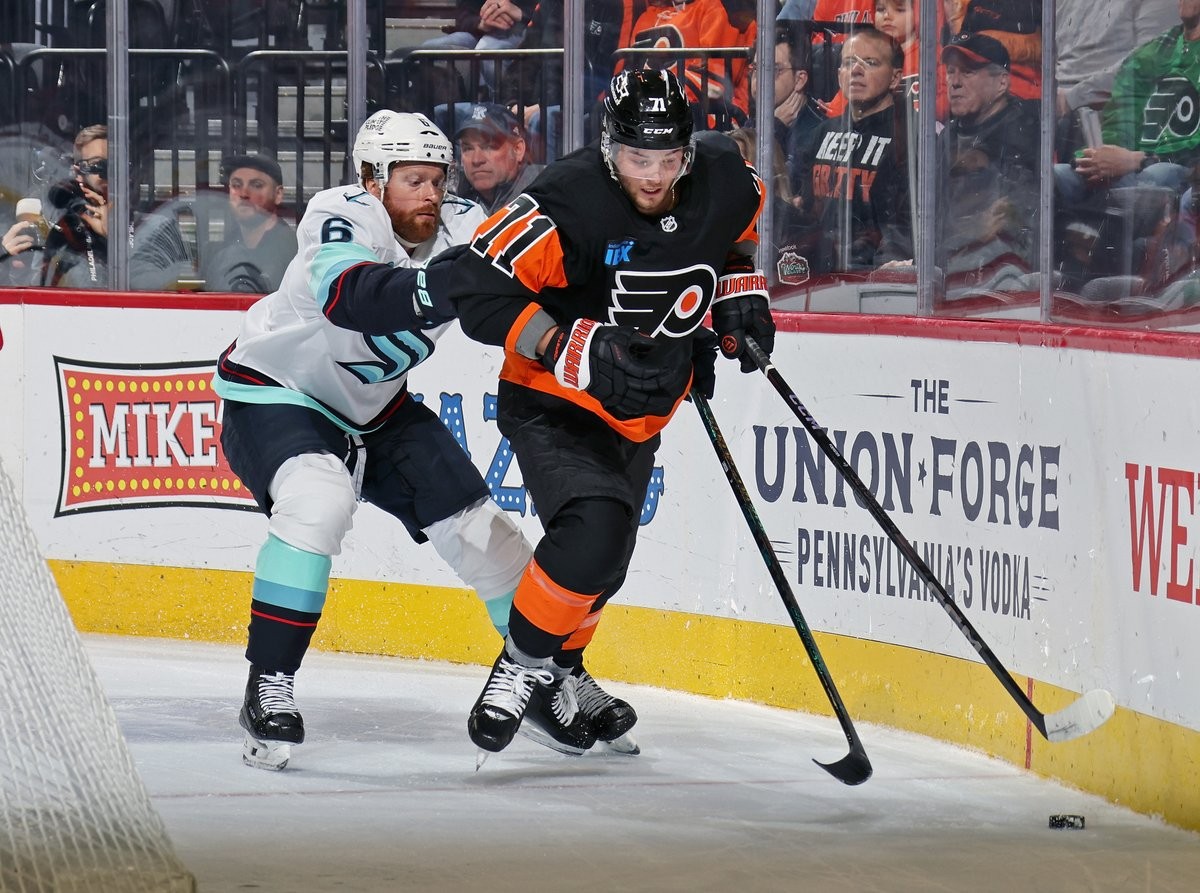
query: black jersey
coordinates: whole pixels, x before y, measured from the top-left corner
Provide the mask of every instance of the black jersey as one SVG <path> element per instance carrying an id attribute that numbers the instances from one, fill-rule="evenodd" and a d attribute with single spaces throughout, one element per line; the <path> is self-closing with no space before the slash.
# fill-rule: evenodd
<path id="1" fill-rule="evenodd" d="M 631 440 L 646 440 L 663 428 L 669 416 L 616 420 L 589 394 L 564 388 L 539 362 L 516 353 L 516 337 L 540 307 L 562 326 L 583 318 L 630 326 L 676 347 L 680 363 L 691 364 L 691 337 L 709 309 L 727 259 L 735 244 L 758 242 L 755 226 L 763 198 L 762 182 L 733 149 L 698 143 L 691 171 L 676 184 L 676 206 L 661 216 L 640 215 L 605 165 L 597 142 L 550 165 L 522 195 L 484 221 L 453 274 L 451 288 L 465 333 L 477 340 L 506 347 L 501 378 L 587 407 Z"/>
<path id="2" fill-rule="evenodd" d="M 895 109 L 889 107 L 853 122 L 848 116 L 830 119 L 813 136 L 805 154 L 803 179 L 805 210 L 818 221 L 825 240 L 824 257 L 808 259 L 815 272 L 826 272 L 830 270 L 873 266 L 874 254 L 880 240 L 880 227 L 871 204 L 871 190 L 878 171 L 894 151 Z"/>

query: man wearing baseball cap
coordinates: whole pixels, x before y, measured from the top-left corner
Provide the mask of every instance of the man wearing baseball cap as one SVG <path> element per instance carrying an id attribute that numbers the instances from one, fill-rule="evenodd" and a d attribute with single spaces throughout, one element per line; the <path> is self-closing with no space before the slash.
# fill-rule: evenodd
<path id="1" fill-rule="evenodd" d="M 247 154 L 227 157 L 222 162 L 222 181 L 228 188 L 229 211 L 225 241 L 208 246 L 201 259 L 201 276 L 205 281 L 205 290 L 259 293 L 269 293 L 278 288 L 284 271 L 297 250 L 295 231 L 278 215 L 284 199 L 281 166 L 270 156 Z"/>
<path id="2" fill-rule="evenodd" d="M 470 107 L 460 121 L 455 137 L 466 184 L 459 187 L 460 195 L 479 203 L 488 215 L 507 204 L 535 180 L 543 166 L 529 163 L 527 143 L 522 125 L 508 109 L 496 104 L 477 104 Z"/>
<path id="3" fill-rule="evenodd" d="M 936 264 L 946 272 L 947 291 L 968 292 L 976 287 L 1005 291 L 1005 284 L 1031 269 L 1036 243 L 1039 141 L 1040 130 L 1037 101 L 1020 99 L 1010 94 L 1010 57 L 1003 44 L 988 35 L 975 33 L 958 35 L 941 49 L 951 118 L 938 137 L 938 190 Z M 911 233 L 906 221 L 903 227 L 884 226 L 885 236 L 878 257 L 912 263 Z M 886 183 L 888 172 L 881 172 L 880 178 Z M 904 238 L 893 243 L 898 232 Z"/>
<path id="4" fill-rule="evenodd" d="M 945 67 L 950 114 L 961 126 L 973 129 L 1004 109 L 1012 98 L 1010 92 L 1010 58 L 1006 48 L 997 40 L 983 33 L 961 34 L 943 47 L 940 57 Z"/>

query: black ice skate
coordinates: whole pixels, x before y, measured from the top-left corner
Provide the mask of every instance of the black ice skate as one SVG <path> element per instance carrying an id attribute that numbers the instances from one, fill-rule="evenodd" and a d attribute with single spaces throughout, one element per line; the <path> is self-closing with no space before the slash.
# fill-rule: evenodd
<path id="1" fill-rule="evenodd" d="M 243 746 L 243 762 L 252 767 L 278 771 L 285 768 L 288 762 L 292 745 L 302 743 L 305 737 L 304 724 L 294 699 L 294 676 L 278 672 L 269 675 L 261 667 L 251 666 L 243 704 L 239 717 L 239 723 L 247 733 Z"/>
<path id="2" fill-rule="evenodd" d="M 533 689 L 538 683 L 551 684 L 555 678 L 549 670 L 524 665 L 510 658 L 503 649 L 493 667 L 487 683 L 472 709 L 468 719 L 468 732 L 472 741 L 483 751 L 499 752 L 509 744 L 522 723 Z"/>
<path id="3" fill-rule="evenodd" d="M 576 679 L 571 675 L 550 684 L 538 684 L 531 695 L 523 724 L 519 730 L 522 735 L 561 753 L 573 755 L 582 755 L 596 743 L 596 735 L 590 722 L 579 709 L 576 691 Z"/>
<path id="4" fill-rule="evenodd" d="M 570 678 L 574 683 L 579 712 L 588 720 L 597 739 L 606 743 L 613 751 L 634 755 L 640 752 L 638 745 L 628 733 L 637 722 L 637 715 L 633 707 L 624 700 L 613 697 L 602 688 L 583 666 L 579 665 L 573 669 Z"/>

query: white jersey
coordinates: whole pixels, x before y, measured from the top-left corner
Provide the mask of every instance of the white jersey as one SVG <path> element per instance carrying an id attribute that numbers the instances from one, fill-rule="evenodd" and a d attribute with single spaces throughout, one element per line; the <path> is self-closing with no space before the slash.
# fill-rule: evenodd
<path id="1" fill-rule="evenodd" d="M 394 267 L 421 267 L 447 247 L 467 243 L 486 216 L 477 204 L 449 194 L 444 198 L 437 233 L 408 254 L 396 239 L 384 204 L 357 185 L 324 190 L 313 197 L 297 229 L 298 252 L 285 271 L 279 289 L 263 297 L 246 312 L 238 337 L 219 362 L 214 390 L 223 398 L 255 403 L 291 403 L 317 409 L 351 434 L 376 430 L 405 396 L 408 371 L 432 354 L 436 340 L 449 323 L 426 329 L 418 325 L 388 334 L 371 334 L 333 324 L 326 315 L 335 304 L 370 300 L 344 286 L 343 273 L 365 263 L 382 263 Z"/>

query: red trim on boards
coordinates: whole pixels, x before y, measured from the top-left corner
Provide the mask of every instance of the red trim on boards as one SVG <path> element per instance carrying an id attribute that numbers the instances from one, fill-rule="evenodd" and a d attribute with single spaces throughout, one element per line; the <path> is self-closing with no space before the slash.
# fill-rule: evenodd
<path id="1" fill-rule="evenodd" d="M 259 299 L 258 295 L 222 293 L 170 292 L 112 292 L 108 291 L 37 288 L 0 288 L 0 304 L 128 309 L 211 310 L 244 311 Z"/>

